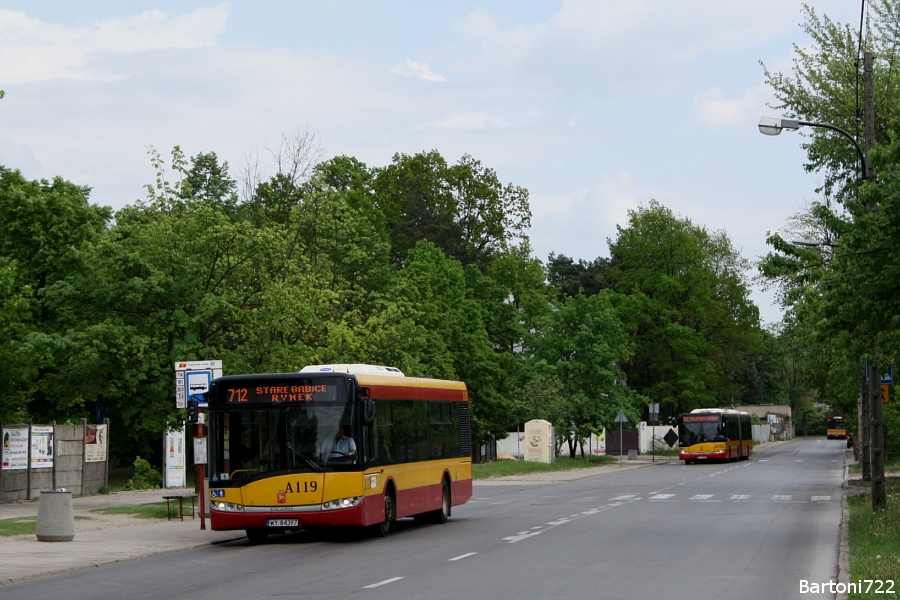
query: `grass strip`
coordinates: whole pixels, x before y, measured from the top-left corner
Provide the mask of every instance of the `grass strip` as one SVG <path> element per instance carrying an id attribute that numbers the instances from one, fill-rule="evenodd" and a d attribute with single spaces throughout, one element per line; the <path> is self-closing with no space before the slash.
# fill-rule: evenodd
<path id="1" fill-rule="evenodd" d="M 36 517 L 23 517 L 19 518 L 5 519 L 0 520 L 0 536 L 6 537 L 11 536 L 31 534 L 35 534 L 36 528 Z"/>
<path id="2" fill-rule="evenodd" d="M 20 517 L 18 518 L 6 519 L 0 520 L 0 537 L 6 537 L 20 535 L 36 534 L 36 525 L 37 517 Z M 90 517 L 74 516 L 74 520 L 90 520 Z"/>
<path id="3" fill-rule="evenodd" d="M 887 493 L 887 507 L 885 511 L 877 514 L 872 512 L 870 493 L 848 496 L 848 504 L 850 512 L 849 531 L 850 565 L 850 581 L 855 582 L 862 580 L 891 580 L 895 582 L 894 592 L 897 592 L 900 584 L 900 490 Z M 848 596 L 851 600 L 874 597 L 870 594 L 855 593 Z"/>
<path id="4" fill-rule="evenodd" d="M 556 462 L 550 464 L 515 460 L 505 460 L 473 465 L 473 479 L 485 479 L 493 477 L 497 477 L 561 471 L 594 467 L 618 461 L 616 457 L 604 456 L 588 456 L 584 458 L 557 457 Z"/>
<path id="5" fill-rule="evenodd" d="M 163 519 L 167 518 L 167 508 L 165 502 L 160 502 L 131 506 L 110 507 L 102 509 L 97 509 L 90 511 L 102 514 L 112 514 L 110 515 L 121 514 L 132 515 L 137 518 L 158 519 Z M 178 509 L 177 501 L 174 503 L 173 514 L 177 515 Z"/>
<path id="6" fill-rule="evenodd" d="M 884 473 L 893 473 L 900 472 L 900 459 L 893 459 L 885 462 L 884 469 Z M 861 465 L 857 463 L 849 465 L 849 474 L 860 475 L 862 472 Z"/>

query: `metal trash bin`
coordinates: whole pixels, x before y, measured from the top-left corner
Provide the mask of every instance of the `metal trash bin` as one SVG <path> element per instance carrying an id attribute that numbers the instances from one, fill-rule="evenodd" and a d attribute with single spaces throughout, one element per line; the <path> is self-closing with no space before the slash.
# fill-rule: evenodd
<path id="1" fill-rule="evenodd" d="M 42 491 L 39 500 L 39 508 L 36 526 L 37 540 L 45 542 L 66 542 L 74 540 L 74 518 L 71 491 Z"/>

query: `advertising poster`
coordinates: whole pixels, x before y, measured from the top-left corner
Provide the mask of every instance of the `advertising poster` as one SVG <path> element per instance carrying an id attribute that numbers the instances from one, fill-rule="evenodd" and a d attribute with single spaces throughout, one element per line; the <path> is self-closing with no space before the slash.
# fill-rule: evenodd
<path id="1" fill-rule="evenodd" d="M 594 437 L 593 451 L 595 455 L 606 455 L 606 433 L 604 428 L 600 434 L 592 434 Z"/>
<path id="2" fill-rule="evenodd" d="M 164 487 L 181 487 L 186 484 L 185 455 L 185 430 L 183 428 L 178 430 L 169 429 L 165 435 L 165 478 Z"/>
<path id="3" fill-rule="evenodd" d="M 16 429 L 3 429 L 2 434 L 2 469 L 7 470 L 26 469 L 28 465 L 27 455 L 28 455 L 28 428 L 18 428 Z"/>
<path id="4" fill-rule="evenodd" d="M 52 468 L 53 464 L 53 426 L 41 426 L 33 425 L 31 428 L 31 468 Z"/>
<path id="5" fill-rule="evenodd" d="M 85 462 L 103 462 L 107 460 L 107 449 L 108 445 L 107 434 L 107 425 L 88 425 L 85 439 Z"/>

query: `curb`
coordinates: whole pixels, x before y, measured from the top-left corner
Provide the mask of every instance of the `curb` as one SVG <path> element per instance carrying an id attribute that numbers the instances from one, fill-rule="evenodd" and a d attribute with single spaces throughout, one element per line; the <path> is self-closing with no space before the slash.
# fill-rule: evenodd
<path id="1" fill-rule="evenodd" d="M 6 586 L 71 574 L 99 568 L 110 565 L 169 553 L 179 552 L 209 545 L 214 545 L 236 541 L 244 537 L 244 535 L 239 536 L 231 539 L 199 542 L 179 548 L 170 549 L 153 552 L 105 561 L 101 561 L 91 564 L 65 568 L 22 577 L 12 578 L 0 579 L 0 589 Z"/>
<path id="2" fill-rule="evenodd" d="M 847 460 L 847 453 L 844 454 L 844 474 L 842 484 L 841 504 L 842 516 L 839 533 L 838 548 L 837 582 L 850 582 L 849 559 L 849 507 L 847 499 L 849 483 L 849 464 Z M 836 600 L 847 600 L 848 596 L 845 592 L 844 594 L 836 594 Z"/>

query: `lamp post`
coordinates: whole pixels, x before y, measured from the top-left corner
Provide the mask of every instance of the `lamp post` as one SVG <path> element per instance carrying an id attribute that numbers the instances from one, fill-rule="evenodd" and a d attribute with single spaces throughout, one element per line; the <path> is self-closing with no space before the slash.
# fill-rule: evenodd
<path id="1" fill-rule="evenodd" d="M 867 365 L 868 386 L 864 377 L 860 382 L 860 430 L 862 446 L 860 453 L 864 480 L 868 471 L 871 472 L 872 488 L 872 502 L 873 512 L 884 511 L 886 504 L 886 495 L 884 481 L 884 442 L 883 421 L 880 388 L 880 377 L 876 380 L 875 368 L 871 374 Z M 804 126 L 823 128 L 838 132 L 851 141 L 856 149 L 860 160 L 860 180 L 875 181 L 874 172 L 866 159 L 865 152 L 853 136 L 842 128 L 829 124 L 771 117 L 762 117 L 758 125 L 760 132 L 766 135 L 773 136 L 779 135 L 783 129 L 795 131 Z M 873 120 L 867 115 L 867 126 Z M 806 247 L 806 244 L 793 242 L 798 245 Z"/>
<path id="2" fill-rule="evenodd" d="M 766 135 L 773 136 L 777 136 L 784 130 L 796 131 L 802 126 L 823 128 L 838 132 L 851 141 L 856 149 L 860 160 L 860 179 L 866 179 L 865 174 L 867 172 L 867 163 L 864 151 L 854 137 L 847 131 L 839 127 L 830 124 L 810 122 L 791 119 L 784 119 L 764 116 L 760 120 L 758 127 L 760 132 Z"/>

